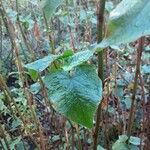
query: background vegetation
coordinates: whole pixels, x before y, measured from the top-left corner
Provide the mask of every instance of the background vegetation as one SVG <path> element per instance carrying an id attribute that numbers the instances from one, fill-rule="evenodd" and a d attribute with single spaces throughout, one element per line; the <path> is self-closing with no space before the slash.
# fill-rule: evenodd
<path id="1" fill-rule="evenodd" d="M 149 9 L 150 3 L 148 0 L 138 1 L 123 0 L 120 5 L 120 0 L 63 0 L 6 0 L 1 0 L 0 3 L 0 149 L 9 150 L 26 150 L 35 149 L 48 150 L 52 149 L 65 150 L 97 150 L 109 149 L 118 150 L 149 150 L 150 138 L 150 75 L 150 18 Z"/>

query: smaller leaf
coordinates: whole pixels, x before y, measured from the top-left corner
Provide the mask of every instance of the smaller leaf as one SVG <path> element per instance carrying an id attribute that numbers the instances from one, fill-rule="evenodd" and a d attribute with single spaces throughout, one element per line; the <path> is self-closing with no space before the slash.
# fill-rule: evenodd
<path id="1" fill-rule="evenodd" d="M 109 13 L 114 7 L 113 2 L 110 1 L 106 2 L 105 10 L 106 9 Z"/>
<path id="2" fill-rule="evenodd" d="M 15 119 L 12 123 L 11 127 L 12 125 L 12 129 L 16 129 L 17 127 L 21 125 L 21 123 L 22 123 L 20 119 Z"/>
<path id="3" fill-rule="evenodd" d="M 52 137 L 52 141 L 55 142 L 61 139 L 59 135 L 55 135 Z"/>
<path id="4" fill-rule="evenodd" d="M 112 149 L 113 150 L 129 150 L 128 145 L 125 143 L 124 143 L 117 142 L 113 144 Z"/>
<path id="5" fill-rule="evenodd" d="M 97 148 L 97 150 L 107 150 L 102 147 L 102 146 L 98 145 Z"/>
<path id="6" fill-rule="evenodd" d="M 8 108 L 4 105 L 4 103 L 2 99 L 0 101 L 0 111 L 2 111 Z M 1 99 L 1 94 L 0 97 Z"/>
<path id="7" fill-rule="evenodd" d="M 37 82 L 33 84 L 30 86 L 30 89 L 31 93 L 36 94 L 40 91 L 41 88 L 39 83 Z"/>
<path id="8" fill-rule="evenodd" d="M 70 50 L 65 50 L 63 54 L 58 58 L 61 59 L 67 58 L 73 55 L 73 53 L 74 55 L 73 50 L 72 50 L 68 49 Z"/>
<path id="9" fill-rule="evenodd" d="M 122 100 L 122 103 L 124 103 L 126 108 L 129 109 L 131 108 L 131 103 L 132 101 L 130 97 L 124 97 L 126 98 Z"/>
<path id="10" fill-rule="evenodd" d="M 150 74 L 150 65 L 146 65 L 146 64 L 142 66 L 143 73 L 148 74 Z"/>
<path id="11" fill-rule="evenodd" d="M 70 58 L 67 65 L 66 65 L 62 68 L 66 71 L 68 71 L 81 64 L 84 62 L 88 61 L 91 57 L 92 55 L 93 57 L 94 51 L 86 50 L 87 51 L 83 51 L 75 53 L 71 58 L 70 56 Z"/>
<path id="12" fill-rule="evenodd" d="M 46 17 L 48 20 L 53 16 L 55 11 L 56 11 L 57 7 L 62 4 L 63 0 L 42 0 L 40 3 L 41 6 L 44 12 Z"/>
<path id="13" fill-rule="evenodd" d="M 140 141 L 141 142 L 140 138 L 132 136 L 131 136 L 129 140 L 130 143 L 137 146 L 140 145 Z"/>
<path id="14" fill-rule="evenodd" d="M 29 69 L 28 71 L 30 76 L 33 81 L 37 81 L 36 80 L 38 76 L 38 72 L 32 69 Z"/>
<path id="15" fill-rule="evenodd" d="M 26 150 L 25 147 L 25 145 L 23 145 L 27 143 L 24 141 L 24 144 L 21 140 L 16 146 L 16 149 L 19 150 Z"/>
<path id="16" fill-rule="evenodd" d="M 11 150 L 14 150 L 16 145 L 19 144 L 20 140 L 21 142 L 21 136 L 18 137 L 14 140 L 11 142 L 10 147 Z"/>
<path id="17" fill-rule="evenodd" d="M 128 140 L 128 136 L 126 135 L 120 135 L 118 140 L 116 141 L 121 142 L 126 142 Z"/>
<path id="18" fill-rule="evenodd" d="M 118 140 L 113 144 L 112 149 L 113 150 L 128 150 L 128 145 L 126 143 L 127 139 L 128 141 L 128 136 L 126 135 L 120 135 Z"/>
<path id="19" fill-rule="evenodd" d="M 137 146 L 133 145 L 129 145 L 129 150 L 139 150 L 139 148 Z"/>
<path id="20" fill-rule="evenodd" d="M 59 57 L 59 55 L 49 55 L 41 59 L 35 61 L 29 64 L 26 64 L 25 67 L 32 70 L 39 72 L 41 72 L 47 68 L 51 63 Z"/>

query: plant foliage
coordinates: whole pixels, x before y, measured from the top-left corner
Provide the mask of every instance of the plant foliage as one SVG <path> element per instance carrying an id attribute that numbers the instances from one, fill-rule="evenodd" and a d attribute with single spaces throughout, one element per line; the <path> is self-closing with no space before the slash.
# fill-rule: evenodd
<path id="1" fill-rule="evenodd" d="M 69 72 L 65 71 L 60 71 L 52 73 L 49 73 L 45 78 L 45 84 L 48 89 L 49 97 L 49 98 L 53 104 L 56 109 L 57 110 L 66 116 L 70 119 L 86 127 L 91 128 L 93 124 L 93 117 L 97 108 L 98 105 L 102 97 L 102 84 L 96 73 L 94 68 L 88 65 L 82 65 L 77 67 L 73 70 Z"/>
<path id="2" fill-rule="evenodd" d="M 63 0 L 42 0 L 40 3 L 43 10 L 47 19 L 49 20 L 54 14 L 58 6 L 62 4 Z"/>
<path id="3" fill-rule="evenodd" d="M 128 43 L 136 40 L 142 36 L 149 35 L 150 33 L 150 10 L 149 12 L 150 5 L 150 1 L 148 0 L 124 0 L 119 4 L 118 4 L 116 8 L 112 11 L 111 11 L 108 23 L 108 27 L 106 36 L 104 39 L 97 47 L 106 47 L 112 45 L 116 45 Z"/>

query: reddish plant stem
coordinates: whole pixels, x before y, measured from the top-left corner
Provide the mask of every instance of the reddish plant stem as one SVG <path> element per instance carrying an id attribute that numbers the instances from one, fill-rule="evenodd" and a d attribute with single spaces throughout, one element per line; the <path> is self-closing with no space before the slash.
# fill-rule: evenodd
<path id="1" fill-rule="evenodd" d="M 105 2 L 105 0 L 99 0 L 99 5 L 97 13 L 97 23 L 98 21 L 97 26 L 97 42 L 100 43 L 102 41 L 103 37 L 103 32 L 104 18 Z M 98 137 L 99 129 L 99 125 L 101 118 L 101 111 L 102 111 L 101 107 L 101 103 L 100 103 L 97 110 L 97 115 L 95 128 L 93 136 L 93 150 L 96 150 L 97 148 Z M 98 55 L 98 75 L 99 77 L 102 81 L 103 83 L 103 50 L 99 52 Z"/>
<path id="2" fill-rule="evenodd" d="M 142 77 L 141 72 L 139 72 L 139 76 L 140 82 L 142 93 L 142 102 L 141 103 L 143 104 L 141 104 L 143 112 L 143 120 L 142 127 L 141 131 L 142 133 L 140 145 L 140 150 L 142 150 L 142 143 L 144 135 L 144 131 L 146 126 L 145 122 L 146 124 L 145 115 L 145 109 L 146 111 L 145 102 L 145 96 L 144 85 Z"/>
<path id="3" fill-rule="evenodd" d="M 104 33 L 103 29 L 104 25 L 104 16 L 105 4 L 105 0 L 99 0 L 99 5 L 97 13 L 97 43 L 100 43 L 102 41 L 103 37 L 103 33 Z M 104 59 L 103 56 L 104 58 L 103 54 L 104 56 L 103 52 L 104 53 L 102 49 L 99 53 L 98 51 L 98 75 L 103 82 L 103 69 L 104 65 L 103 67 L 103 61 Z"/>
<path id="4" fill-rule="evenodd" d="M 3 3 L 0 3 L 2 7 L 2 9 L 0 10 L 2 14 L 3 20 L 7 28 L 9 35 L 10 38 L 12 42 L 14 53 L 16 57 L 16 64 L 19 74 L 20 80 L 21 78 L 22 85 L 24 92 L 25 95 L 29 103 L 31 100 L 29 96 L 28 98 L 29 92 L 25 89 L 28 89 L 29 85 L 28 87 L 28 82 L 26 78 L 25 72 L 23 68 L 21 60 L 19 54 L 19 50 L 18 45 L 16 39 L 16 33 L 15 28 L 11 21 L 7 15 L 7 14 L 2 4 Z M 21 118 L 23 122 L 25 127 L 26 127 L 25 124 L 26 124 L 24 119 L 19 109 L 15 103 L 14 104 L 16 109 L 19 113 L 19 115 Z M 36 141 L 34 139 L 34 142 L 38 149 L 39 149 L 39 147 Z M 11 95 L 7 89 L 7 93 L 11 96 L 9 97 L 14 101 Z M 32 113 L 34 111 L 31 106 L 30 108 Z M 38 128 L 38 124 L 34 118 L 33 116 L 33 118 L 34 120 L 37 125 Z M 30 135 L 30 139 L 32 136 L 33 135 Z"/>
<path id="5" fill-rule="evenodd" d="M 136 64 L 136 69 L 135 73 L 134 84 L 132 98 L 131 108 L 130 111 L 128 125 L 127 130 L 127 134 L 130 139 L 131 133 L 131 132 L 133 124 L 134 118 L 133 119 L 135 107 L 136 96 L 136 92 L 138 83 L 138 78 L 140 71 L 141 58 L 144 44 L 144 39 L 142 36 L 139 40 L 137 51 Z"/>

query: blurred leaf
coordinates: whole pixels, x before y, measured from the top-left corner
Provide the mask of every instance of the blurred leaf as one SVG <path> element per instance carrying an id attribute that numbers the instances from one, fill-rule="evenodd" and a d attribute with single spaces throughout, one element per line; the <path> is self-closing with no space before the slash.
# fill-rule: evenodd
<path id="1" fill-rule="evenodd" d="M 132 83 L 129 83 L 128 88 L 129 92 L 130 91 L 134 89 L 134 83 L 130 82 Z"/>
<path id="2" fill-rule="evenodd" d="M 42 0 L 40 3 L 41 6 L 45 14 L 45 15 L 48 20 L 53 16 L 58 6 L 62 4 L 63 2 L 63 0 Z"/>
<path id="3" fill-rule="evenodd" d="M 122 86 L 118 86 L 117 91 L 117 96 L 121 99 L 123 96 L 124 92 L 124 88 Z"/>
<path id="4" fill-rule="evenodd" d="M 144 49 L 146 52 L 150 52 L 150 46 L 146 46 Z"/>
<path id="5" fill-rule="evenodd" d="M 128 140 L 128 136 L 126 135 L 120 135 L 118 140 L 116 141 L 121 142 L 126 142 Z"/>
<path id="6" fill-rule="evenodd" d="M 38 72 L 32 69 L 28 69 L 29 75 L 30 75 L 32 80 L 35 81 L 36 81 L 36 80 L 38 77 Z"/>
<path id="7" fill-rule="evenodd" d="M 120 135 L 118 140 L 113 144 L 112 149 L 113 150 L 129 150 L 128 148 L 128 144 L 127 146 L 126 142 L 128 140 L 128 136 L 126 135 Z"/>
<path id="8" fill-rule="evenodd" d="M 8 108 L 4 105 L 3 99 L 2 101 L 1 97 L 1 92 L 0 94 L 0 111 L 2 111 L 6 109 Z"/>
<path id="9" fill-rule="evenodd" d="M 106 3 L 105 8 L 109 13 L 114 7 L 113 2 L 109 1 L 107 2 Z"/>
<path id="10" fill-rule="evenodd" d="M 129 145 L 129 150 L 140 150 L 137 146 L 133 145 Z"/>
<path id="11" fill-rule="evenodd" d="M 12 125 L 11 124 L 12 129 L 16 129 L 17 127 L 21 125 L 21 123 L 22 123 L 20 119 L 16 118 L 18 119 L 13 120 Z"/>
<path id="12" fill-rule="evenodd" d="M 73 55 L 73 53 L 74 55 L 73 50 L 65 50 L 63 54 L 58 58 L 60 59 L 64 59 L 69 57 Z"/>
<path id="13" fill-rule="evenodd" d="M 130 143 L 137 146 L 140 145 L 140 140 L 141 142 L 140 138 L 131 136 L 129 140 Z"/>
<path id="14" fill-rule="evenodd" d="M 97 148 L 97 150 L 107 150 L 102 147 L 102 146 L 98 145 Z"/>
<path id="15" fill-rule="evenodd" d="M 21 136 L 18 137 L 14 140 L 12 141 L 10 145 L 9 145 L 11 150 L 14 150 L 16 145 L 21 141 Z"/>
<path id="16" fill-rule="evenodd" d="M 24 140 L 24 143 L 21 141 L 16 145 L 16 149 L 19 150 L 25 150 L 25 144 L 24 146 L 25 142 Z"/>
<path id="17" fill-rule="evenodd" d="M 40 83 L 37 82 L 33 84 L 30 86 L 30 89 L 31 93 L 36 94 L 40 91 L 41 87 L 40 88 Z"/>
<path id="18" fill-rule="evenodd" d="M 131 101 L 132 101 L 130 97 L 124 97 L 126 98 L 121 101 L 126 105 L 124 106 L 128 109 L 132 108 L 131 107 Z"/>
<path id="19" fill-rule="evenodd" d="M 117 142 L 113 144 L 112 149 L 113 150 L 129 150 L 128 145 L 125 143 L 124 143 Z"/>
<path id="20" fill-rule="evenodd" d="M 67 72 L 62 70 L 60 71 L 48 74 L 45 78 L 45 84 L 48 89 L 49 98 L 56 109 L 57 110 L 66 116 L 73 121 L 74 121 L 86 127 L 91 128 L 93 125 L 93 117 L 98 105 L 102 98 L 102 85 L 101 81 L 98 77 L 94 68 L 88 65 L 83 65 L 75 68 L 75 70 L 71 72 Z"/>
<path id="21" fill-rule="evenodd" d="M 17 19 L 17 12 L 11 9 L 6 9 L 6 11 L 8 15 L 11 19 L 11 20 L 15 22 Z"/>
<path id="22" fill-rule="evenodd" d="M 146 64 L 142 66 L 142 69 L 143 73 L 148 74 L 150 74 L 150 65 L 146 65 Z"/>
<path id="23" fill-rule="evenodd" d="M 52 138 L 52 139 L 53 142 L 57 141 L 61 139 L 60 136 L 61 135 L 54 135 Z"/>

